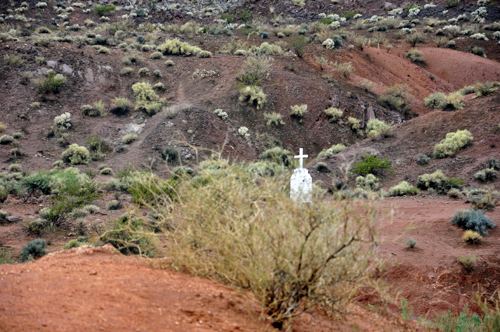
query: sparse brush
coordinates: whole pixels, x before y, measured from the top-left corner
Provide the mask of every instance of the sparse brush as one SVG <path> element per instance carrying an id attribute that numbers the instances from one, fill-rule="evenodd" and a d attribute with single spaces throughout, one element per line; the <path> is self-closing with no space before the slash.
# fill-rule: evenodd
<path id="1" fill-rule="evenodd" d="M 414 63 L 426 65 L 426 62 L 421 53 L 421 52 L 416 49 L 412 49 L 407 52 L 407 58 L 408 58 Z"/>
<path id="2" fill-rule="evenodd" d="M 130 144 L 137 140 L 138 136 L 136 134 L 130 133 L 128 134 L 126 134 L 122 139 L 122 143 L 125 144 Z"/>
<path id="3" fill-rule="evenodd" d="M 62 153 L 62 155 L 61 159 L 66 163 L 74 165 L 83 164 L 88 164 L 90 161 L 90 156 L 89 152 L 86 147 L 80 146 L 76 145 L 78 144 L 71 144 L 67 150 Z"/>
<path id="4" fill-rule="evenodd" d="M 294 117 L 302 118 L 307 112 L 307 105 L 305 104 L 301 104 L 303 105 L 295 105 L 290 107 L 291 111 L 291 116 L 296 116 Z"/>
<path id="5" fill-rule="evenodd" d="M 458 199 L 464 196 L 461 190 L 456 188 L 453 188 L 449 190 L 447 194 L 448 196 L 449 197 L 453 199 Z"/>
<path id="6" fill-rule="evenodd" d="M 109 210 L 118 210 L 122 208 L 122 205 L 120 201 L 116 200 L 111 200 L 106 204 L 106 208 Z"/>
<path id="7" fill-rule="evenodd" d="M 332 122 L 336 122 L 342 117 L 343 113 L 343 112 L 341 109 L 335 108 L 332 107 L 325 110 L 324 111 L 325 115 L 326 113 L 329 118 L 329 121 Z"/>
<path id="8" fill-rule="evenodd" d="M 483 182 L 488 182 L 496 180 L 498 172 L 498 171 L 492 168 L 487 168 L 477 172 L 474 174 L 474 178 L 479 181 L 485 183 Z"/>
<path id="9" fill-rule="evenodd" d="M 274 112 L 270 112 L 272 113 L 264 113 L 264 117 L 267 121 L 267 125 L 269 126 L 274 125 L 276 126 L 283 125 L 286 123 L 282 120 L 282 115 L 278 113 Z"/>
<path id="10" fill-rule="evenodd" d="M 247 86 L 241 89 L 240 92 L 239 101 L 242 102 L 246 102 L 251 105 L 255 105 L 257 110 L 261 109 L 264 105 L 266 101 L 266 96 L 262 89 L 262 88 L 253 85 L 251 86 Z"/>
<path id="11" fill-rule="evenodd" d="M 382 105 L 391 109 L 394 109 L 404 114 L 408 114 L 411 109 L 410 101 L 414 97 L 409 93 L 407 85 L 393 85 L 386 89 L 383 94 L 379 97 L 379 101 Z"/>
<path id="12" fill-rule="evenodd" d="M 353 67 L 351 62 L 342 63 L 338 62 L 334 62 L 336 63 L 333 63 L 333 67 L 339 71 L 343 77 L 348 77 L 353 71 Z"/>
<path id="13" fill-rule="evenodd" d="M 21 172 L 22 170 L 22 168 L 20 164 L 11 164 L 9 167 L 9 171 L 12 172 Z"/>
<path id="14" fill-rule="evenodd" d="M 454 155 L 463 149 L 471 145 L 473 141 L 473 137 L 468 130 L 459 130 L 454 133 L 448 133 L 445 138 L 439 143 L 435 145 L 434 150 L 434 156 L 437 158 L 443 158 Z"/>
<path id="15" fill-rule="evenodd" d="M 365 190 L 368 190 L 375 191 L 379 189 L 379 184 L 380 180 L 374 175 L 372 174 L 368 174 L 364 177 L 365 176 L 360 176 L 356 177 L 356 186 L 357 188 L 361 188 Z"/>
<path id="16" fill-rule="evenodd" d="M 341 144 L 336 144 L 329 148 L 321 151 L 318 155 L 319 158 L 333 158 L 335 154 L 339 153 L 343 151 L 347 148 L 345 145 Z"/>
<path id="17" fill-rule="evenodd" d="M 390 136 L 391 135 L 391 131 L 393 126 L 382 121 L 377 119 L 372 119 L 368 121 L 366 128 L 366 133 L 369 138 L 374 138 L 380 136 L 385 137 L 385 138 Z"/>
<path id="18" fill-rule="evenodd" d="M 489 191 L 484 195 L 482 195 L 478 197 L 473 198 L 471 202 L 473 209 L 478 210 L 489 210 L 494 209 L 498 202 L 498 193 Z"/>
<path id="19" fill-rule="evenodd" d="M 128 76 L 132 75 L 134 71 L 133 68 L 127 67 L 126 67 L 121 70 L 120 75 L 124 76 Z"/>
<path id="20" fill-rule="evenodd" d="M 475 255 L 471 254 L 473 255 L 459 256 L 457 259 L 459 263 L 463 266 L 467 273 L 470 273 L 474 268 L 478 259 Z"/>
<path id="21" fill-rule="evenodd" d="M 180 160 L 180 153 L 177 147 L 166 147 L 162 152 L 162 157 L 166 160 L 168 164 L 173 165 L 177 164 Z"/>
<path id="22" fill-rule="evenodd" d="M 156 101 L 160 98 L 159 97 L 155 92 L 150 83 L 146 82 L 137 82 L 139 83 L 135 83 L 132 87 L 132 90 L 135 98 L 138 103 L 148 104 L 152 102 Z"/>
<path id="23" fill-rule="evenodd" d="M 328 60 L 325 58 L 321 56 L 322 57 L 316 57 L 316 61 L 319 66 L 320 66 L 321 70 L 323 70 L 326 66 L 328 64 Z"/>
<path id="24" fill-rule="evenodd" d="M 414 47 L 419 43 L 425 42 L 426 40 L 426 38 L 424 34 L 416 32 L 417 33 L 412 33 L 407 36 L 405 41 L 412 45 L 412 47 Z"/>
<path id="25" fill-rule="evenodd" d="M 472 230 L 467 230 L 463 233 L 462 237 L 463 241 L 469 244 L 480 244 L 483 238 L 479 233 Z"/>
<path id="26" fill-rule="evenodd" d="M 389 189 L 389 196 L 396 196 L 413 195 L 417 195 L 420 191 L 417 187 L 413 186 L 411 186 L 407 181 L 403 181 L 398 184 L 398 185 L 394 186 Z"/>
<path id="27" fill-rule="evenodd" d="M 242 66 L 239 74 L 238 79 L 239 80 L 247 85 L 253 85 L 258 84 L 269 77 L 269 71 L 273 63 L 274 59 L 270 57 L 257 57 L 251 56 L 246 59 Z"/>
<path id="28" fill-rule="evenodd" d="M 430 95 L 426 99 L 425 97 L 424 102 L 426 107 L 432 110 L 436 109 L 440 109 L 444 108 L 447 104 L 447 99 L 445 94 L 443 93 L 434 93 Z"/>
<path id="29" fill-rule="evenodd" d="M 460 91 L 456 91 L 458 92 L 450 93 L 446 98 L 446 104 L 443 110 L 451 111 L 464 109 L 463 108 L 465 107 L 464 98 Z"/>

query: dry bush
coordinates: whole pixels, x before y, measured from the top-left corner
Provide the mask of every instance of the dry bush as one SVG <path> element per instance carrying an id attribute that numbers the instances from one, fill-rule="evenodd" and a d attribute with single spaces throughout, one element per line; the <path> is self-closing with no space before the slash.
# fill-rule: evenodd
<path id="1" fill-rule="evenodd" d="M 470 244 L 479 244 L 482 240 L 483 238 L 479 233 L 472 230 L 467 230 L 463 233 L 462 237 L 463 241 Z"/>
<path id="2" fill-rule="evenodd" d="M 273 63 L 274 59 L 270 57 L 257 57 L 251 56 L 243 63 L 238 79 L 248 85 L 257 84 L 269 77 L 269 71 Z"/>
<path id="3" fill-rule="evenodd" d="M 348 77 L 353 71 L 353 67 L 351 62 L 342 63 L 338 62 L 336 62 L 332 64 L 334 68 L 338 70 L 341 74 L 344 77 Z"/>
<path id="4" fill-rule="evenodd" d="M 263 304 L 275 327 L 284 327 L 295 317 L 312 305 L 324 310 L 330 315 L 335 315 L 355 293 L 369 273 L 369 268 L 374 259 L 374 228 L 379 209 L 372 201 L 344 201 L 334 204 L 317 201 L 310 205 L 299 205 L 290 200 L 288 190 L 284 190 L 289 182 L 289 174 L 276 175 L 263 181 L 245 165 L 230 165 L 222 161 L 208 161 L 207 165 L 197 170 L 197 176 L 167 188 L 164 183 L 144 183 L 152 197 L 158 212 L 158 222 L 162 225 L 175 225 L 175 230 L 167 232 L 172 242 L 166 250 L 173 268 L 186 271 L 245 289 L 250 289 Z M 175 188 L 177 198 L 173 203 L 168 192 Z M 147 208 L 154 206 L 143 201 Z"/>
<path id="5" fill-rule="evenodd" d="M 264 113 L 264 116 L 267 121 L 267 125 L 269 126 L 274 125 L 276 126 L 283 125 L 285 124 L 283 120 L 282 119 L 282 115 L 276 112 L 273 112 L 269 113 Z"/>
<path id="6" fill-rule="evenodd" d="M 392 85 L 378 98 L 380 103 L 384 106 L 389 108 L 394 109 L 404 114 L 408 114 L 411 109 L 410 101 L 414 97 L 409 93 L 407 85 Z"/>

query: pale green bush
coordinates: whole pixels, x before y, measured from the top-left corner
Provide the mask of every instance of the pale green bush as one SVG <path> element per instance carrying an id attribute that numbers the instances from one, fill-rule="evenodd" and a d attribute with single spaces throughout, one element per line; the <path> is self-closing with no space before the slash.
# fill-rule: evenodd
<path id="1" fill-rule="evenodd" d="M 126 134 L 122 139 L 122 143 L 125 144 L 130 144 L 137 140 L 138 136 L 137 135 L 133 133 L 128 133 L 130 134 Z"/>
<path id="2" fill-rule="evenodd" d="M 447 103 L 446 95 L 443 93 L 434 93 L 430 95 L 426 99 L 425 97 L 424 102 L 426 107 L 432 110 L 435 109 L 441 109 L 445 107 Z"/>
<path id="3" fill-rule="evenodd" d="M 155 92 L 150 83 L 146 82 L 138 82 L 132 86 L 132 90 L 137 102 L 144 103 L 146 104 L 152 102 L 156 101 L 160 98 L 159 97 Z"/>
<path id="4" fill-rule="evenodd" d="M 420 191 L 417 187 L 413 186 L 411 186 L 407 181 L 403 181 L 398 184 L 398 185 L 394 186 L 389 189 L 389 195 L 392 196 L 415 195 L 418 194 Z"/>
<path id="5" fill-rule="evenodd" d="M 240 90 L 240 95 L 239 100 L 242 102 L 246 102 L 252 105 L 256 105 L 257 110 L 261 109 L 264 105 L 266 101 L 266 96 L 262 89 L 263 88 L 261 88 L 257 86 L 246 86 Z"/>
<path id="6" fill-rule="evenodd" d="M 283 125 L 285 124 L 283 120 L 282 119 L 282 115 L 278 113 L 274 112 L 270 112 L 272 113 L 264 113 L 264 116 L 267 120 L 267 124 L 268 126 L 273 125 L 277 126 L 279 125 Z"/>
<path id="7" fill-rule="evenodd" d="M 67 150 L 62 153 L 62 157 L 61 159 L 66 163 L 74 165 L 81 164 L 88 164 L 90 161 L 90 155 L 88 149 L 82 146 L 78 146 L 77 144 L 71 144 Z"/>
<path id="8" fill-rule="evenodd" d="M 165 55 L 171 54 L 174 55 L 185 55 L 189 56 L 193 55 L 197 55 L 201 50 L 200 48 L 191 45 L 186 42 L 180 42 L 177 38 L 172 40 L 167 40 L 162 44 L 157 47 L 157 50 L 161 52 Z"/>
<path id="9" fill-rule="evenodd" d="M 294 116 L 301 118 L 307 113 L 307 105 L 305 104 L 301 104 L 303 105 L 295 105 L 290 107 L 291 111 L 291 115 Z"/>
<path id="10" fill-rule="evenodd" d="M 379 180 L 375 175 L 371 174 L 367 174 L 366 177 L 360 176 L 359 175 L 356 179 L 356 186 L 363 189 L 368 190 L 372 190 L 374 191 L 379 189 Z"/>
<path id="11" fill-rule="evenodd" d="M 360 120 L 357 119 L 353 117 L 348 117 L 348 123 L 352 130 L 356 130 L 360 128 Z"/>
<path id="12" fill-rule="evenodd" d="M 473 137 L 468 130 L 459 130 L 454 133 L 448 133 L 445 138 L 439 143 L 435 145 L 434 152 L 434 156 L 437 158 L 443 158 L 454 155 L 461 150 L 465 148 L 472 143 Z"/>
<path id="13" fill-rule="evenodd" d="M 335 122 L 339 120 L 342 116 L 343 115 L 343 111 L 340 109 L 332 107 L 325 110 L 324 109 L 325 114 L 327 114 L 330 122 Z"/>
<path id="14" fill-rule="evenodd" d="M 368 121 L 366 129 L 366 133 L 369 138 L 374 138 L 378 136 L 389 137 L 392 127 L 391 125 L 377 119 L 372 119 Z"/>
<path id="15" fill-rule="evenodd" d="M 343 151 L 347 148 L 345 145 L 341 144 L 336 144 L 331 147 L 320 152 L 318 156 L 320 158 L 333 158 L 334 155 Z"/>

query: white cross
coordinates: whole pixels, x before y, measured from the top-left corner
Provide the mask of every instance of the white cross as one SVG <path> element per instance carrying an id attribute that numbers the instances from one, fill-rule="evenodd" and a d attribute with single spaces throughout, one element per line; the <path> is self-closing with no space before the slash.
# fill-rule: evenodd
<path id="1" fill-rule="evenodd" d="M 300 160 L 300 169 L 304 168 L 303 167 L 303 160 L 304 158 L 308 158 L 308 155 L 304 155 L 303 152 L 303 148 L 300 148 L 299 153 L 300 151 L 299 155 L 293 157 Z"/>

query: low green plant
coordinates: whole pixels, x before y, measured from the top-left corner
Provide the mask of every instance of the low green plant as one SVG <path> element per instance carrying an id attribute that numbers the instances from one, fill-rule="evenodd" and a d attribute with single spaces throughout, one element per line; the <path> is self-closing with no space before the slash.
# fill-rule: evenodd
<path id="1" fill-rule="evenodd" d="M 454 315 L 449 311 L 444 316 L 437 315 L 433 327 L 437 328 L 440 331 L 466 331 L 483 332 L 498 331 L 500 328 L 500 308 L 497 300 L 492 306 L 488 303 L 482 301 L 480 297 L 476 295 L 475 297 L 475 301 L 482 313 L 481 315 L 474 313 L 469 313 L 466 305 L 458 316 Z M 456 1 L 457 5 L 461 1 Z M 451 0 L 446 1 L 451 2 Z"/>
<path id="2" fill-rule="evenodd" d="M 387 170 L 393 173 L 393 167 L 391 163 L 386 159 L 388 158 L 381 159 L 377 156 L 372 154 L 364 156 L 363 161 L 358 162 L 352 167 L 351 172 L 362 176 L 366 176 L 368 174 L 378 175 L 382 171 Z"/>
<path id="3" fill-rule="evenodd" d="M 20 257 L 20 262 L 25 262 L 33 260 L 35 260 L 42 257 L 48 253 L 45 249 L 46 245 L 46 241 L 41 239 L 36 239 L 32 241 L 31 241 L 25 246 L 22 249 Z"/>
<path id="4" fill-rule="evenodd" d="M 463 241 L 469 244 L 478 244 L 482 241 L 483 237 L 477 232 L 472 230 L 467 230 L 463 233 L 462 237 Z"/>
<path id="5" fill-rule="evenodd" d="M 290 45 L 295 54 L 300 58 L 302 58 L 304 54 L 306 47 L 307 43 L 310 42 L 308 38 L 302 35 L 297 35 L 299 36 L 294 37 L 291 42 Z"/>
<path id="6" fill-rule="evenodd" d="M 421 154 L 419 154 L 417 160 L 417 164 L 421 165 L 424 166 L 422 165 L 426 165 L 428 164 L 430 159 L 427 155 Z"/>
<path id="7" fill-rule="evenodd" d="M 379 189 L 379 179 L 375 176 L 372 174 L 367 174 L 366 177 L 360 176 L 359 175 L 356 179 L 356 185 L 358 188 L 362 188 L 362 189 L 375 191 Z"/>
<path id="8" fill-rule="evenodd" d="M 490 218 L 484 215 L 484 211 L 478 210 L 469 209 L 467 210 L 458 210 L 452 218 L 451 220 L 451 224 L 465 230 L 472 230 L 478 233 L 482 236 L 487 236 L 488 234 L 487 229 L 493 229 L 497 226 Z"/>
<path id="9" fill-rule="evenodd" d="M 487 168 L 477 172 L 474 174 L 474 178 L 479 181 L 485 183 L 483 182 L 488 182 L 496 180 L 498 172 L 498 171 L 492 168 Z"/>
<path id="10" fill-rule="evenodd" d="M 391 135 L 392 125 L 388 124 L 383 121 L 376 119 L 372 119 L 368 121 L 366 128 L 366 135 L 370 138 L 374 138 L 380 136 L 384 137 L 388 137 Z"/>
<path id="11" fill-rule="evenodd" d="M 473 254 L 469 255 L 460 256 L 457 258 L 458 262 L 462 265 L 467 272 L 468 273 L 470 273 L 474 268 L 478 260 L 478 258 Z"/>
<path id="12" fill-rule="evenodd" d="M 396 196 L 413 195 L 417 195 L 420 191 L 417 187 L 413 186 L 412 186 L 406 181 L 401 181 L 398 185 L 394 186 L 389 189 L 389 196 Z"/>
<path id="13" fill-rule="evenodd" d="M 443 158 L 454 155 L 465 148 L 472 144 L 473 138 L 472 134 L 467 130 L 456 130 L 458 131 L 446 134 L 446 138 L 439 143 L 435 145 L 434 150 L 434 156 L 437 158 Z"/>
<path id="14" fill-rule="evenodd" d="M 329 148 L 321 151 L 318 155 L 319 158 L 333 158 L 334 155 L 343 151 L 347 148 L 345 145 L 341 144 L 336 144 Z"/>
<path id="15" fill-rule="evenodd" d="M 332 107 L 325 110 L 324 111 L 325 115 L 326 113 L 329 118 L 329 121 L 332 122 L 336 122 L 342 117 L 343 113 L 343 111 L 342 110 L 337 108 Z"/>
<path id="16" fill-rule="evenodd" d="M 75 239 L 71 240 L 66 244 L 63 247 L 63 249 L 67 249 L 66 250 L 85 245 L 89 245 L 87 244 L 89 243 L 83 242 L 78 241 L 80 240 Z"/>
<path id="17" fill-rule="evenodd" d="M 431 174 L 424 174 L 419 176 L 417 182 L 417 187 L 422 190 L 426 190 L 431 189 L 435 190 L 439 194 L 446 194 L 450 189 L 455 188 L 460 189 L 465 182 L 465 180 L 445 176 L 441 170 L 438 170 Z"/>
<path id="18" fill-rule="evenodd" d="M 426 107 L 432 110 L 436 109 L 440 109 L 444 108 L 447 104 L 446 94 L 442 93 L 434 93 L 430 95 L 426 99 L 425 97 L 424 102 Z"/>
<path id="19" fill-rule="evenodd" d="M 64 162 L 73 165 L 84 164 L 88 164 L 90 161 L 90 154 L 87 148 L 83 147 L 84 146 L 79 146 L 76 144 L 71 144 L 68 148 L 67 150 L 62 153 L 61 158 Z"/>
<path id="20" fill-rule="evenodd" d="M 137 135 L 133 133 L 128 133 L 130 134 L 126 134 L 122 139 L 122 143 L 125 144 L 130 144 L 137 140 L 138 136 Z"/>
<path id="21" fill-rule="evenodd" d="M 116 8 L 114 5 L 110 4 L 108 4 L 104 5 L 98 6 L 94 8 L 94 11 L 97 15 L 102 16 L 106 15 L 116 10 Z"/>
<path id="22" fill-rule="evenodd" d="M 294 163 L 294 159 L 292 153 L 288 150 L 284 149 L 280 147 L 275 147 L 265 151 L 259 155 L 258 160 L 266 161 L 287 167 L 293 167 Z"/>
<path id="23" fill-rule="evenodd" d="M 66 77 L 61 74 L 56 74 L 52 72 L 53 73 L 49 73 L 47 78 L 45 79 L 41 78 L 36 80 L 37 85 L 38 83 L 40 93 L 42 94 L 49 93 L 57 93 L 59 92 L 61 87 L 66 81 Z"/>
<path id="24" fill-rule="evenodd" d="M 13 137 L 9 135 L 4 135 L 0 137 L 0 144 L 5 145 L 7 145 L 13 143 L 15 141 Z"/>
<path id="25" fill-rule="evenodd" d="M 406 244 L 408 247 L 409 248 L 414 248 L 416 245 L 417 241 L 411 238 L 409 238 L 406 243 Z"/>
<path id="26" fill-rule="evenodd" d="M 267 125 L 269 126 L 274 125 L 276 126 L 283 125 L 286 123 L 282 120 L 282 116 L 280 113 L 274 112 L 269 113 L 266 112 L 264 113 L 264 117 L 267 121 Z"/>
<path id="27" fill-rule="evenodd" d="M 264 105 L 266 101 L 267 97 L 261 88 L 257 86 L 251 85 L 253 86 L 246 86 L 240 90 L 240 94 L 239 99 L 240 102 L 245 102 L 251 105 L 255 105 L 257 110 L 261 109 Z"/>

